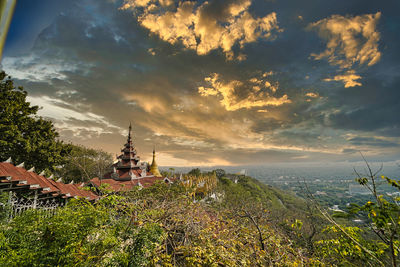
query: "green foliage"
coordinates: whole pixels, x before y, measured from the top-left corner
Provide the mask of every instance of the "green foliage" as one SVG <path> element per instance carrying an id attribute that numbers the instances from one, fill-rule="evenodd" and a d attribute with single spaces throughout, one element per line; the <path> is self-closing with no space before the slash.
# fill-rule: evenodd
<path id="1" fill-rule="evenodd" d="M 359 216 L 370 223 L 371 227 L 370 229 L 372 233 L 376 234 L 379 239 L 383 241 L 384 246 L 382 246 L 389 256 L 391 258 L 392 266 L 396 266 L 400 255 L 400 213 L 399 196 L 391 197 L 380 194 L 378 192 L 376 184 L 376 174 L 374 174 L 370 171 L 370 175 L 367 177 L 360 177 L 356 179 L 360 184 L 366 187 L 370 190 L 374 200 L 368 202 L 361 206 L 357 205 L 352 205 L 349 210 L 350 214 Z M 396 188 L 400 193 L 400 182 L 385 176 L 380 177 L 388 183 L 388 184 Z M 368 168 L 370 169 L 368 163 L 367 164 Z M 364 216 L 366 213 L 367 217 Z"/>
<path id="2" fill-rule="evenodd" d="M 235 206 L 239 202 L 247 202 L 251 203 L 256 202 L 264 203 L 272 212 L 283 213 L 290 215 L 298 214 L 305 211 L 306 202 L 302 199 L 295 196 L 289 192 L 284 192 L 278 189 L 265 184 L 249 176 L 237 175 L 229 175 L 229 177 L 225 177 L 219 178 L 219 190 L 225 194 L 225 203 L 234 203 Z"/>
<path id="3" fill-rule="evenodd" d="M 208 196 L 215 192 L 217 185 L 218 181 L 215 172 L 206 173 L 197 175 L 189 174 L 183 175 L 181 178 L 181 185 L 185 188 L 187 193 L 194 199 L 203 199 Z"/>
<path id="4" fill-rule="evenodd" d="M 386 180 L 388 184 L 394 187 L 399 190 L 400 190 L 400 181 L 399 181 L 392 179 L 389 178 L 385 176 L 381 176 L 382 179 Z"/>
<path id="5" fill-rule="evenodd" d="M 189 174 L 187 175 L 197 176 L 201 175 L 201 170 L 199 168 L 195 168 L 193 169 L 187 173 Z"/>
<path id="6" fill-rule="evenodd" d="M 0 190 L 0 223 L 6 220 L 7 219 L 7 215 L 10 207 L 9 208 L 8 201 L 9 196 L 8 192 L 1 192 Z"/>
<path id="7" fill-rule="evenodd" d="M 381 242 L 369 242 L 361 235 L 363 231 L 357 227 L 345 227 L 343 228 L 347 234 L 346 235 L 335 226 L 329 226 L 324 229 L 325 234 L 331 238 L 324 239 L 316 242 L 316 253 L 323 261 L 335 266 L 362 266 L 365 264 L 372 266 L 378 266 L 379 262 L 376 261 L 360 247 L 362 246 L 375 254 L 379 258 L 381 258 L 387 246 Z M 358 244 L 353 241 L 354 239 Z"/>
<path id="8" fill-rule="evenodd" d="M 64 160 L 65 162 L 61 168 L 57 170 L 56 175 L 63 178 L 64 182 L 68 182 L 72 181 L 77 182 L 86 182 L 95 177 L 102 177 L 109 169 L 112 164 L 112 158 L 111 154 L 101 150 L 93 149 L 82 146 L 70 144 L 64 146 L 66 146 L 69 152 L 65 155 Z"/>
<path id="9" fill-rule="evenodd" d="M 187 176 L 198 179 L 212 176 L 219 184 L 212 190 L 223 197 L 213 201 L 192 198 L 196 188 L 187 188 L 185 183 L 168 184 L 160 182 L 148 188 L 137 187 L 130 191 L 117 194 L 109 190 L 103 190 L 104 194 L 103 198 L 95 203 L 90 203 L 84 200 L 71 200 L 66 207 L 60 208 L 54 216 L 46 216 L 42 211 L 28 211 L 8 222 L 4 221 L 0 228 L 0 266 L 212 266 L 355 266 L 389 264 L 388 255 L 390 248 L 390 243 L 372 239 L 367 230 L 352 226 L 329 226 L 313 213 L 307 202 L 263 184 L 250 177 L 231 175 L 217 179 L 215 172 L 198 176 Z M 381 216 L 378 205 L 372 202 L 363 207 L 352 206 L 372 218 Z M 383 220 L 383 224 L 374 223 L 375 227 L 389 225 L 390 221 Z M 6 201 L 6 195 L 2 194 L 2 202 Z M 398 246 L 398 239 L 393 242 L 393 246 Z"/>
<path id="10" fill-rule="evenodd" d="M 46 265 L 70 265 L 82 258 L 82 250 L 88 250 L 90 242 L 84 244 L 94 228 L 101 224 L 105 219 L 104 213 L 100 210 L 96 209 L 89 203 L 82 201 L 72 201 L 73 203 L 64 209 L 60 209 L 58 214 L 48 219 L 41 216 L 40 212 L 33 210 L 25 212 L 23 216 L 16 217 L 8 226 L 2 229 L 3 239 L 7 245 L 1 250 L 0 259 L 0 265 L 7 266 L 27 266 L 33 264 L 37 265 L 41 264 Z M 10 258 L 9 253 L 16 256 Z"/>
<path id="11" fill-rule="evenodd" d="M 297 249 L 309 257 L 309 260 L 315 263 L 319 262 L 317 258 L 312 258 L 314 253 L 314 241 L 321 236 L 320 230 L 327 224 L 316 211 L 312 209 L 306 201 L 291 194 L 262 183 L 253 178 L 229 174 L 228 177 L 223 177 L 219 179 L 219 191 L 224 194 L 224 199 L 219 205 L 223 207 L 232 214 L 236 214 L 236 220 L 249 223 L 254 230 L 258 231 L 257 225 L 269 225 L 273 227 L 275 231 L 273 235 L 279 233 L 285 236 L 291 243 L 291 247 Z M 259 240 L 263 239 L 265 245 L 268 233 L 263 232 L 261 226 L 260 231 L 255 237 Z"/>
<path id="12" fill-rule="evenodd" d="M 94 204 L 83 200 L 71 200 L 66 207 L 60 208 L 54 216 L 48 217 L 39 211 L 29 211 L 0 226 L 0 266 L 34 266 L 38 265 L 51 266 L 263 266 L 267 265 L 282 266 L 295 266 L 312 260 L 302 256 L 299 250 L 291 245 L 291 241 L 271 226 L 260 205 L 256 205 L 247 213 L 237 213 L 222 206 L 216 207 L 201 201 L 194 202 L 189 192 L 184 186 L 177 184 L 170 185 L 160 182 L 149 188 L 137 189 L 119 194 L 110 194 Z M 262 236 L 262 243 L 260 243 L 260 232 Z"/>
<path id="13" fill-rule="evenodd" d="M 71 200 L 67 207 L 59 209 L 56 215 L 47 218 L 41 211 L 30 210 L 17 217 L 8 224 L 1 227 L 0 236 L 0 266 L 98 266 L 110 265 L 115 266 L 144 266 L 149 263 L 149 259 L 155 246 L 160 239 L 162 232 L 159 226 L 150 224 L 140 227 L 130 225 L 129 217 L 118 214 L 118 206 L 122 204 L 121 198 L 110 196 L 95 204 L 90 203 L 84 200 Z"/>
<path id="14" fill-rule="evenodd" d="M 220 179 L 226 175 L 226 174 L 225 170 L 221 169 L 217 169 L 213 171 L 213 173 L 214 171 L 217 177 L 218 178 Z"/>
<path id="15" fill-rule="evenodd" d="M 122 233 L 122 238 L 126 243 L 117 245 L 122 249 L 119 252 L 114 250 L 111 258 L 105 261 L 106 265 L 113 266 L 148 266 L 152 260 L 154 256 L 153 252 L 159 245 L 163 238 L 163 230 L 159 225 L 155 224 L 146 224 L 141 227 L 136 228 L 132 227 L 127 228 L 126 232 Z"/>
<path id="16" fill-rule="evenodd" d="M 303 223 L 301 220 L 295 219 L 294 223 L 291 224 L 291 227 L 296 230 L 299 231 L 302 229 Z"/>
<path id="17" fill-rule="evenodd" d="M 58 135 L 51 121 L 49 121 L 37 116 L 38 106 L 32 106 L 26 101 L 27 93 L 22 87 L 16 88 L 12 80 L 6 76 L 5 72 L 0 72 L 0 161 L 3 161 L 11 157 L 15 163 L 25 162 L 27 168 L 34 166 L 37 171 L 47 170 L 54 171 L 63 161 L 63 156 L 67 152 L 61 142 L 57 140 Z"/>
<path id="18" fill-rule="evenodd" d="M 175 169 L 173 168 L 168 168 L 168 170 L 164 170 L 160 172 L 162 177 L 175 177 Z"/>
<path id="19" fill-rule="evenodd" d="M 365 264 L 372 266 L 397 266 L 399 261 L 400 251 L 399 247 L 400 243 L 400 212 L 399 197 L 393 196 L 396 194 L 380 194 L 377 185 L 377 175 L 382 169 L 377 172 L 373 173 L 371 167 L 363 156 L 367 167 L 368 175 L 361 175 L 355 170 L 357 177 L 356 181 L 371 192 L 371 199 L 362 205 L 352 204 L 348 207 L 348 212 L 335 217 L 345 219 L 357 217 L 363 224 L 359 227 L 347 226 L 344 219 L 340 224 L 334 217 L 319 207 L 321 213 L 333 226 L 326 227 L 325 232 L 332 237 L 326 236 L 315 243 L 319 257 L 333 265 L 358 266 Z M 389 184 L 399 190 L 399 181 L 383 176 L 380 177 Z"/>

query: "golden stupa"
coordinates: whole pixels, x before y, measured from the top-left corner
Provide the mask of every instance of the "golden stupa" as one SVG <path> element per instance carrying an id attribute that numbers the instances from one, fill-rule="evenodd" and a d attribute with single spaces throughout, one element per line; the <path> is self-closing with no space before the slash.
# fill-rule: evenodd
<path id="1" fill-rule="evenodd" d="M 161 175 L 159 171 L 158 166 L 155 159 L 155 149 L 153 149 L 153 158 L 152 163 L 150 167 L 150 171 L 153 175 L 157 177 L 161 177 Z"/>

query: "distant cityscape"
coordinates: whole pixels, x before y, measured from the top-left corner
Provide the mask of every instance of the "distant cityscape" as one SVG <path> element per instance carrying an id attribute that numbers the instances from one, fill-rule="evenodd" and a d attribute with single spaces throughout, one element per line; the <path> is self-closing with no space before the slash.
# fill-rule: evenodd
<path id="1" fill-rule="evenodd" d="M 229 173 L 238 173 L 244 169 L 246 170 L 246 174 L 255 178 L 269 185 L 277 187 L 284 190 L 289 190 L 293 192 L 298 196 L 305 197 L 305 184 L 316 198 L 334 210 L 344 210 L 351 203 L 362 203 L 370 199 L 371 195 L 367 189 L 359 185 L 355 180 L 357 176 L 354 171 L 354 167 L 360 174 L 365 174 L 365 165 L 361 162 L 355 163 L 332 163 L 324 165 L 310 164 L 312 165 L 294 164 L 270 164 L 262 166 L 227 166 L 199 167 L 203 171 L 208 171 L 220 168 Z M 397 178 L 400 171 L 400 167 L 394 163 L 387 166 L 383 165 L 383 169 L 378 175 L 378 187 L 381 192 L 391 196 L 394 192 L 393 188 L 386 185 L 380 176 L 384 175 L 388 177 Z M 190 171 L 191 167 L 177 167 L 173 170 L 178 173 Z M 372 164 L 372 168 L 376 170 L 380 168 L 380 164 Z M 160 170 L 167 170 L 171 167 L 161 167 Z"/>

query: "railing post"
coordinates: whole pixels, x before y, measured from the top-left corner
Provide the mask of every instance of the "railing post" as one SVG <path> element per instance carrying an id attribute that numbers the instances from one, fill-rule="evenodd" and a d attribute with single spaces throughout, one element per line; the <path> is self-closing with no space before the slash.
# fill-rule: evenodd
<path id="1" fill-rule="evenodd" d="M 12 197 L 13 191 L 10 190 L 9 193 L 8 201 L 8 205 L 10 205 L 11 207 L 12 202 L 11 204 L 12 200 Z"/>
<path id="2" fill-rule="evenodd" d="M 6 216 L 7 220 L 10 220 L 12 217 L 13 204 L 12 201 L 13 191 L 10 190 L 9 193 L 8 201 L 7 203 L 7 207 L 6 205 L 7 212 Z"/>
<path id="3" fill-rule="evenodd" d="M 38 194 L 38 190 L 35 190 L 35 192 L 33 204 L 33 209 L 36 209 L 37 208 Z"/>

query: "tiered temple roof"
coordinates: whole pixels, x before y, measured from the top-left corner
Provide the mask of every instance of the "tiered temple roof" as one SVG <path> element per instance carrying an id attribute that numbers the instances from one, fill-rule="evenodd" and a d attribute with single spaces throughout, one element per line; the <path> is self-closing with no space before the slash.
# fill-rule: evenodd
<path id="1" fill-rule="evenodd" d="M 107 183 L 113 191 L 127 191 L 131 189 L 135 186 L 149 187 L 157 181 L 166 181 L 159 172 L 158 167 L 155 161 L 155 150 L 153 150 L 153 161 L 151 167 L 149 166 L 147 162 L 141 162 L 133 143 L 132 138 L 132 128 L 130 124 L 129 127 L 127 141 L 121 150 L 121 154 L 117 158 L 117 162 L 111 166 L 111 172 L 105 174 L 102 179 L 94 178 L 90 181 L 95 187 L 99 187 L 103 183 Z"/>
<path id="2" fill-rule="evenodd" d="M 118 181 L 129 181 L 138 179 L 146 177 L 153 177 L 153 174 L 147 171 L 148 167 L 147 162 L 141 162 L 136 150 L 133 144 L 132 137 L 132 128 L 129 124 L 129 129 L 127 141 L 123 148 L 121 150 L 122 153 L 117 157 L 117 162 L 112 165 L 112 171 L 106 174 L 103 178 L 106 179 L 112 179 Z"/>
<path id="3" fill-rule="evenodd" d="M 63 199 L 83 197 L 89 200 L 97 200 L 100 196 L 94 192 L 82 189 L 86 184 L 66 184 L 62 183 L 61 179 L 55 180 L 50 177 L 46 178 L 43 173 L 39 174 L 35 173 L 33 168 L 29 170 L 25 169 L 23 163 L 17 166 L 13 165 L 10 159 L 4 162 L 0 162 L 0 191 L 8 191 L 25 193 L 26 192 L 34 192 L 38 200 L 55 199 Z M 98 188 L 103 184 L 108 184 L 110 189 L 114 191 L 130 191 L 134 186 L 149 187 L 159 180 L 168 183 L 172 182 L 173 178 L 164 178 L 160 173 L 155 158 L 155 150 L 153 150 L 153 160 L 150 167 L 147 162 L 141 162 L 132 141 L 132 128 L 130 124 L 127 141 L 121 151 L 122 152 L 117 158 L 117 162 L 111 166 L 111 171 L 105 175 L 102 179 L 96 178 L 91 179 L 89 185 Z"/>

